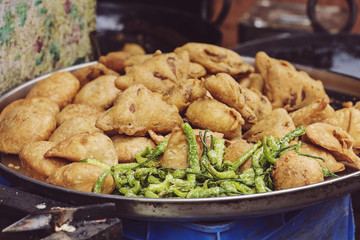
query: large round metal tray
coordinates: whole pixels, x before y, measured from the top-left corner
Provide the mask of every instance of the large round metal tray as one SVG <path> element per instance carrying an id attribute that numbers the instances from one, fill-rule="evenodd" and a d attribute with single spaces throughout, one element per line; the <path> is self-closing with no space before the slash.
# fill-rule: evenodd
<path id="1" fill-rule="evenodd" d="M 189 199 L 159 199 L 137 198 L 103 194 L 88 193 L 55 186 L 29 178 L 21 172 L 9 167 L 9 163 L 20 165 L 17 155 L 2 154 L 0 161 L 0 174 L 8 180 L 14 186 L 20 186 L 32 192 L 60 201 L 77 205 L 110 202 L 116 203 L 119 217 L 143 220 L 155 220 L 194 221 L 225 220 L 274 214 L 299 209 L 331 199 L 345 195 L 360 189 L 360 171 L 342 173 L 345 175 L 335 179 L 330 179 L 320 183 L 290 189 L 258 194 L 211 198 Z M 360 95 L 360 80 L 348 76 L 302 66 L 296 65 L 299 70 L 304 70 L 316 79 L 322 80 L 330 96 L 334 96 L 335 101 L 357 100 Z M 0 97 L 0 110 L 16 99 L 23 98 L 35 83 L 48 76 L 46 75 L 28 82 Z M 62 70 L 71 71 L 93 63 L 88 63 L 67 68 Z M 253 64 L 254 58 L 243 58 L 247 62 Z"/>

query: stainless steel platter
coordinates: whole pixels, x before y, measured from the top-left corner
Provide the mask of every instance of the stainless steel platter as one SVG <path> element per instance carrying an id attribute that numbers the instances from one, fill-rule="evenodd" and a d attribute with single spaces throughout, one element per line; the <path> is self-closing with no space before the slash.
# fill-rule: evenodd
<path id="1" fill-rule="evenodd" d="M 303 208 L 318 203 L 345 195 L 360 189 L 360 171 L 346 172 L 340 178 L 330 179 L 320 183 L 290 189 L 258 194 L 237 196 L 193 199 L 158 199 L 136 198 L 113 195 L 89 193 L 59 187 L 35 180 L 28 177 L 21 170 L 17 170 L 12 166 L 21 165 L 16 155 L 2 154 L 0 160 L 0 174 L 14 186 L 20 186 L 32 192 L 60 201 L 77 205 L 110 202 L 116 203 L 119 217 L 143 220 L 149 219 L 154 220 L 192 221 L 223 220 L 274 214 Z M 298 65 L 294 65 L 300 70 L 308 72 L 313 78 L 322 80 L 330 96 L 335 95 L 334 100 L 343 101 L 360 99 L 360 80 L 352 77 L 323 70 L 315 69 Z M 46 75 L 30 81 L 14 89 L 0 97 L 0 110 L 14 100 L 25 97 L 27 93 L 35 83 L 48 76 Z M 62 71 L 71 71 L 92 64 L 88 63 L 64 69 Z M 244 57 L 244 61 L 253 64 L 254 59 Z"/>

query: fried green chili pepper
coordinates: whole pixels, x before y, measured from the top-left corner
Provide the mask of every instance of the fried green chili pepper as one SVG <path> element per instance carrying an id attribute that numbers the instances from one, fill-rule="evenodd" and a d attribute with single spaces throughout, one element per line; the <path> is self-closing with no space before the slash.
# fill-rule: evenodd
<path id="1" fill-rule="evenodd" d="M 194 174 L 187 174 L 187 180 L 190 181 L 196 181 L 196 175 Z"/>
<path id="2" fill-rule="evenodd" d="M 169 174 L 169 171 L 166 171 L 159 169 L 157 174 L 158 178 L 163 179 L 161 180 L 165 180 L 167 175 Z"/>
<path id="3" fill-rule="evenodd" d="M 128 183 L 128 181 L 126 177 L 126 170 L 119 170 L 115 172 L 112 172 L 112 175 L 115 181 L 116 186 L 116 190 L 117 188 L 118 190 L 122 187 Z"/>
<path id="4" fill-rule="evenodd" d="M 186 192 L 181 191 L 178 189 L 173 189 L 173 193 L 179 197 L 183 198 L 187 198 L 186 197 L 188 193 Z"/>
<path id="5" fill-rule="evenodd" d="M 206 130 L 203 136 L 199 133 L 203 146 L 203 151 L 199 160 L 199 151 L 193 129 L 187 122 L 182 125 L 188 144 L 188 159 L 190 168 L 184 169 L 162 168 L 158 157 L 165 152 L 168 141 L 168 139 L 157 145 L 153 150 L 148 147 L 143 150 L 138 152 L 135 157 L 136 162 L 121 164 L 117 164 L 111 167 L 94 159 L 85 159 L 81 162 L 87 162 L 101 167 L 106 170 L 98 179 L 94 188 L 94 192 L 101 192 L 101 188 L 107 175 L 111 174 L 115 181 L 117 191 L 115 193 L 134 197 L 165 198 L 199 198 L 206 197 L 227 196 L 245 194 L 262 193 L 272 191 L 274 184 L 271 177 L 273 166 L 279 156 L 287 151 L 294 151 L 301 155 L 298 151 L 301 146 L 301 140 L 295 145 L 289 146 L 289 142 L 293 139 L 305 133 L 304 127 L 299 127 L 279 140 L 271 136 L 265 136 L 233 163 L 229 161 L 223 162 L 223 158 L 226 148 L 224 139 L 216 139 L 210 135 L 211 141 L 207 147 L 207 134 L 209 130 Z M 241 165 L 250 157 L 252 162 L 252 167 L 242 171 L 238 176 L 237 172 Z M 325 177 L 338 177 L 325 168 L 322 168 Z M 315 156 L 306 155 L 305 156 L 323 159 Z"/>
<path id="6" fill-rule="evenodd" d="M 185 177 L 187 173 L 186 170 L 180 169 L 176 169 L 172 174 L 174 178 L 183 178 Z"/>
<path id="7" fill-rule="evenodd" d="M 239 158 L 233 163 L 232 170 L 236 172 L 241 165 L 249 158 L 253 155 L 256 150 L 261 146 L 261 141 L 259 141 L 254 145 Z"/>
<path id="8" fill-rule="evenodd" d="M 84 159 L 80 161 L 80 162 L 92 164 L 100 167 L 106 170 L 110 170 L 111 168 L 111 167 L 95 159 L 94 159 L 86 158 L 88 159 Z"/>
<path id="9" fill-rule="evenodd" d="M 263 147 L 261 147 L 253 154 L 252 159 L 252 166 L 254 170 L 255 174 L 255 176 L 259 176 L 263 174 L 264 170 L 261 165 L 260 162 L 261 162 L 261 158 L 264 156 L 263 151 Z"/>
<path id="10" fill-rule="evenodd" d="M 256 192 L 258 193 L 262 193 L 267 192 L 267 190 L 265 182 L 263 178 L 263 176 L 256 176 L 255 179 L 255 184 Z"/>
<path id="11" fill-rule="evenodd" d="M 111 171 L 125 170 L 129 170 L 134 168 L 140 165 L 138 164 L 140 163 L 131 162 L 133 163 L 123 163 L 114 165 L 111 167 Z"/>
<path id="12" fill-rule="evenodd" d="M 95 184 L 93 191 L 95 193 L 101 193 L 101 189 L 105 179 L 106 179 L 107 175 L 110 174 L 110 170 L 106 170 L 105 172 L 98 177 L 98 179 Z"/>
<path id="13" fill-rule="evenodd" d="M 167 146 L 169 139 L 169 138 L 161 142 L 156 146 L 154 150 L 149 152 L 146 156 L 147 159 L 146 159 L 140 154 L 145 153 L 140 151 L 139 156 L 138 157 L 141 162 L 142 160 L 142 162 L 132 168 L 134 170 L 137 168 L 145 166 L 150 167 L 151 167 L 151 162 L 156 159 L 157 159 L 157 157 L 164 153 L 165 150 Z M 146 152 L 146 149 L 145 150 Z"/>
<path id="14" fill-rule="evenodd" d="M 171 178 L 170 183 L 176 188 L 182 191 L 189 191 L 196 186 L 196 178 L 191 180 L 175 179 L 176 178 L 172 179 Z M 191 175 L 190 173 L 189 175 Z"/>
<path id="15" fill-rule="evenodd" d="M 236 192 L 226 190 L 220 187 L 213 187 L 204 189 L 204 188 L 199 187 L 199 188 L 192 189 L 186 196 L 186 198 L 202 198 L 211 197 L 226 196 L 226 194 L 235 194 L 240 195 L 243 193 L 239 192 L 235 191 Z"/>
<path id="16" fill-rule="evenodd" d="M 278 143 L 279 140 L 274 138 L 273 136 L 268 136 L 267 139 L 267 143 L 268 145 L 271 149 L 273 151 L 279 150 L 280 147 Z"/>
<path id="17" fill-rule="evenodd" d="M 149 159 L 147 157 L 143 157 L 151 153 L 151 149 L 148 145 L 145 149 L 140 151 L 136 153 L 135 158 L 138 163 L 142 163 L 146 161 L 147 160 Z"/>
<path id="18" fill-rule="evenodd" d="M 287 146 L 291 140 L 295 139 L 295 138 L 305 134 L 305 128 L 303 126 L 299 126 L 294 130 L 287 134 L 281 139 L 280 140 L 278 144 L 279 144 L 280 148 L 283 148 Z"/>
<path id="19" fill-rule="evenodd" d="M 253 186 L 255 183 L 255 172 L 253 168 L 249 168 L 245 170 L 240 174 L 240 178 L 242 183 L 247 185 L 248 186 Z"/>
<path id="20" fill-rule="evenodd" d="M 200 168 L 201 166 L 201 172 L 205 174 L 209 173 L 208 172 L 207 167 L 208 164 L 211 164 L 208 155 L 209 149 L 206 142 L 206 135 L 208 131 L 208 129 L 204 131 L 204 136 L 203 138 L 201 132 L 199 132 L 199 136 L 203 146 L 203 151 L 201 157 L 201 163 Z M 212 135 L 211 137 L 211 144 L 209 145 L 212 145 L 213 139 Z"/>
<path id="21" fill-rule="evenodd" d="M 295 149 L 297 146 L 297 144 L 293 144 L 295 145 L 291 145 L 287 146 L 275 151 L 273 151 L 272 155 L 278 157 L 279 157 L 286 152 L 292 149 L 293 148 Z"/>
<path id="22" fill-rule="evenodd" d="M 157 184 L 161 182 L 160 179 L 152 175 L 150 175 L 149 177 L 148 175 L 147 181 L 149 184 L 154 183 L 152 184 Z"/>
<path id="23" fill-rule="evenodd" d="M 225 144 L 225 139 L 215 139 L 214 142 L 214 149 L 209 150 L 207 153 L 207 155 L 212 163 L 216 169 L 220 169 L 221 166 L 223 161 L 223 157 L 226 149 Z"/>
<path id="24" fill-rule="evenodd" d="M 196 172 L 200 172 L 199 152 L 195 136 L 194 132 L 189 123 L 183 123 L 182 126 L 184 133 L 185 133 L 188 144 L 188 159 L 191 170 L 192 169 Z"/>
<path id="25" fill-rule="evenodd" d="M 161 142 L 155 147 L 154 151 L 152 151 L 150 156 L 147 157 L 151 158 L 154 158 L 159 156 L 164 153 L 168 143 L 169 139 L 169 138 Z"/>
<path id="26" fill-rule="evenodd" d="M 203 146 L 203 153 L 201 159 L 202 166 L 204 167 L 204 170 L 206 170 L 214 177 L 218 179 L 232 178 L 236 176 L 235 171 L 231 170 L 224 171 L 222 172 L 218 172 L 212 165 L 208 156 L 208 148 L 206 144 L 206 132 L 208 131 L 205 131 L 204 136 L 204 138 L 201 137 L 201 133 L 199 133 Z"/>
<path id="27" fill-rule="evenodd" d="M 271 190 L 275 188 L 275 185 L 272 179 L 272 177 L 271 177 L 274 166 L 272 164 L 270 167 L 266 169 L 264 179 L 266 180 L 267 186 Z"/>
<path id="28" fill-rule="evenodd" d="M 130 170 L 126 172 L 126 177 L 130 186 L 132 187 L 137 183 L 134 183 L 138 181 L 137 180 L 135 177 L 135 172 L 131 170 Z"/>
<path id="29" fill-rule="evenodd" d="M 274 164 L 277 160 L 273 155 L 271 151 L 270 147 L 268 147 L 267 142 L 267 137 L 265 136 L 263 136 L 263 151 L 265 159 L 272 164 Z"/>
<path id="30" fill-rule="evenodd" d="M 205 166 L 206 168 L 212 176 L 218 179 L 225 179 L 234 178 L 236 175 L 235 171 L 231 170 L 223 171 L 224 172 L 219 172 L 210 164 L 212 163 L 209 163 L 205 164 Z"/>
<path id="31" fill-rule="evenodd" d="M 234 166 L 233 162 L 232 162 L 228 160 L 224 161 L 222 165 L 220 170 L 222 171 L 229 170 L 233 169 L 233 164 Z"/>
<path id="32" fill-rule="evenodd" d="M 312 155 L 299 153 L 297 152 L 298 155 L 303 156 L 304 156 L 317 159 L 321 160 L 321 161 L 325 162 L 325 159 L 324 158 Z"/>
<path id="33" fill-rule="evenodd" d="M 205 188 L 207 189 L 201 188 L 203 187 L 199 187 L 191 190 L 186 196 L 186 198 L 197 198 L 214 197 L 219 196 L 221 193 L 226 192 L 223 188 L 219 187 Z"/>
<path id="34" fill-rule="evenodd" d="M 173 179 L 173 176 L 170 174 L 168 174 L 163 182 L 156 184 L 149 184 L 147 188 L 147 190 L 157 193 L 159 193 L 167 189 L 168 187 L 169 189 L 170 183 L 170 179 Z"/>
<path id="35" fill-rule="evenodd" d="M 120 188 L 119 191 L 121 193 L 125 195 L 126 196 L 137 196 L 136 194 L 140 191 L 141 187 L 140 181 L 135 180 L 137 181 L 132 181 L 133 185 L 133 187 L 132 188 L 124 187 Z"/>
<path id="36" fill-rule="evenodd" d="M 234 185 L 237 191 L 239 191 L 244 194 L 252 194 L 256 193 L 256 189 L 255 188 L 251 188 L 244 184 L 242 184 L 238 182 L 233 182 Z"/>
<path id="37" fill-rule="evenodd" d="M 236 182 L 230 181 L 224 181 L 220 183 L 220 187 L 230 192 L 236 192 L 238 191 L 234 184 Z M 229 192 L 230 197 L 232 195 L 236 195 L 238 194 L 230 193 Z"/>
<path id="38" fill-rule="evenodd" d="M 208 165 L 211 165 L 210 160 L 206 154 L 203 154 L 201 157 L 201 169 L 202 173 L 211 172 L 208 169 Z M 205 153 L 205 149 L 204 147 L 204 151 Z"/>
<path id="39" fill-rule="evenodd" d="M 332 177 L 336 178 L 339 177 L 339 176 L 333 173 L 329 170 L 326 168 L 322 166 L 321 166 L 324 178 L 325 177 Z"/>
<path id="40" fill-rule="evenodd" d="M 144 196 L 148 198 L 159 198 L 159 196 L 153 192 L 148 190 L 146 190 Z"/>
<path id="41" fill-rule="evenodd" d="M 158 172 L 156 168 L 152 167 L 150 168 L 137 168 L 135 171 L 135 176 L 136 178 L 140 178 L 142 176 L 148 176 L 150 174 L 157 174 L 157 172 Z"/>
<path id="42" fill-rule="evenodd" d="M 172 174 L 174 178 L 183 178 L 189 174 L 191 174 L 195 175 L 200 179 L 208 179 L 212 178 L 211 176 L 204 174 L 198 173 L 191 169 L 190 168 L 186 169 L 182 169 L 166 168 L 158 168 L 161 170 L 168 170 L 173 171 Z"/>
<path id="43" fill-rule="evenodd" d="M 294 150 L 296 152 L 298 152 L 303 143 L 300 141 L 296 144 L 296 146 Z"/>

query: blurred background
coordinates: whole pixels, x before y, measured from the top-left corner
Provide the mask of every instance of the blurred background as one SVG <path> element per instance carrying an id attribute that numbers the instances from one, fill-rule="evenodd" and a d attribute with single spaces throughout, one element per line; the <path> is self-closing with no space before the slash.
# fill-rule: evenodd
<path id="1" fill-rule="evenodd" d="M 319 29 L 314 30 L 311 22 L 308 17 L 307 10 L 308 5 L 315 3 L 314 7 L 316 20 L 328 32 L 333 34 L 340 32 L 360 33 L 360 19 L 356 10 L 356 5 L 360 5 L 360 0 L 347 1 L 325 0 L 314 1 L 300 0 L 253 0 L 249 1 L 233 0 L 222 0 L 172 1 L 156 0 L 152 1 L 144 0 L 129 1 L 123 0 L 98 0 L 98 15 L 102 16 L 105 11 L 109 17 L 111 10 L 105 10 L 107 4 L 118 5 L 118 11 L 123 11 L 119 5 L 125 5 L 129 3 L 134 3 L 147 5 L 148 16 L 157 9 L 153 8 L 157 6 L 165 7 L 169 10 L 185 13 L 181 16 L 178 16 L 180 22 L 182 17 L 183 23 L 188 29 L 188 34 L 198 35 L 199 27 L 210 29 L 213 31 L 212 37 L 205 33 L 202 35 L 207 35 L 207 39 L 200 39 L 204 41 L 216 42 L 216 30 L 220 30 L 222 37 L 221 41 L 216 43 L 225 47 L 232 48 L 238 44 L 243 42 L 286 32 L 296 33 L 299 32 L 306 33 L 319 32 Z M 183 30 L 173 21 L 173 29 L 183 34 Z M 109 25 L 104 26 L 101 21 L 98 24 L 98 29 L 105 29 L 110 30 Z M 185 14 L 189 14 L 194 18 L 192 22 L 187 24 L 186 18 Z M 163 14 L 161 21 L 172 21 L 171 17 Z M 345 30 L 341 29 L 347 24 L 349 24 Z M 164 23 L 160 24 L 169 26 L 170 23 Z M 355 10 L 351 5 L 355 6 Z"/>
<path id="2" fill-rule="evenodd" d="M 37 76 L 76 64 L 95 60 L 100 56 L 112 51 L 120 50 L 126 41 L 140 44 L 149 54 L 159 49 L 166 53 L 190 41 L 209 43 L 234 49 L 240 54 L 252 56 L 255 50 L 272 50 L 261 48 L 270 44 L 265 43 L 251 47 L 241 47 L 246 43 L 261 39 L 287 34 L 308 34 L 305 40 L 318 42 L 309 49 L 299 48 L 298 52 L 312 52 L 322 46 L 317 52 L 322 52 L 325 57 L 317 58 L 316 62 L 324 62 L 329 67 L 328 59 L 334 54 L 327 51 L 335 45 L 354 55 L 360 52 L 358 41 L 353 35 L 360 33 L 360 20 L 357 8 L 360 4 L 360 0 L 257 0 L 172 0 L 63 0 L 54 2 L 50 0 L 16 0 L 10 1 L 2 0 L 0 4 L 0 95 L 20 84 Z M 346 34 L 345 38 L 333 37 L 334 43 L 327 36 L 323 42 L 318 38 L 311 40 L 312 34 L 323 32 L 331 34 Z M 293 41 L 299 47 L 304 40 Z M 284 56 L 273 53 L 275 57 Z M 293 45 L 285 48 L 292 49 Z"/>
<path id="3" fill-rule="evenodd" d="M 224 35 L 222 45 L 231 48 L 241 42 L 252 39 L 248 34 L 246 26 L 258 26 L 259 29 L 265 31 L 271 28 L 280 32 L 314 32 L 307 16 L 306 9 L 308 0 L 285 0 L 267 1 L 253 0 L 249 1 L 233 0 L 232 5 L 226 18 L 220 28 Z M 349 8 L 346 0 L 317 0 L 318 11 L 319 21 L 330 29 L 336 32 L 346 23 L 349 12 Z M 354 33 L 360 33 L 360 19 L 358 11 L 353 27 L 349 32 Z M 221 6 L 221 1 L 214 1 L 214 14 L 218 13 Z M 360 0 L 355 0 L 356 5 L 360 7 Z M 263 36 L 268 36 L 264 34 Z"/>

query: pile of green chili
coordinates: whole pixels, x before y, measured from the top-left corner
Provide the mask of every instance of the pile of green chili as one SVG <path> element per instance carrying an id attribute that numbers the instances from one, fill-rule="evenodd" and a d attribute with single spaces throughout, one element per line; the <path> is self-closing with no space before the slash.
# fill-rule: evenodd
<path id="1" fill-rule="evenodd" d="M 102 185 L 108 174 L 111 174 L 116 184 L 115 194 L 134 197 L 161 198 L 198 198 L 239 195 L 248 194 L 261 193 L 273 191 L 275 187 L 271 177 L 274 164 L 281 155 L 287 151 L 298 151 L 302 143 L 300 141 L 295 145 L 290 145 L 291 141 L 305 133 L 305 128 L 301 126 L 292 131 L 280 139 L 276 139 L 272 136 L 266 137 L 265 136 L 234 162 L 226 161 L 222 161 L 226 148 L 224 139 L 217 139 L 212 136 L 207 136 L 208 131 L 204 131 L 203 137 L 200 131 L 199 135 L 203 145 L 203 151 L 200 155 L 194 131 L 188 123 L 184 123 L 182 127 L 188 143 L 188 154 L 189 168 L 181 170 L 161 167 L 159 156 L 163 154 L 166 148 L 168 139 L 158 144 L 155 149 L 147 148 L 137 153 L 134 162 L 130 163 L 118 164 L 110 167 L 98 161 L 91 159 L 82 160 L 85 162 L 97 165 L 105 169 L 105 172 L 98 178 L 93 191 L 100 194 Z M 239 167 L 251 157 L 252 167 L 239 173 Z M 323 168 L 324 176 L 337 176 L 330 173 L 327 169 Z M 315 156 L 305 155 L 311 157 Z"/>

